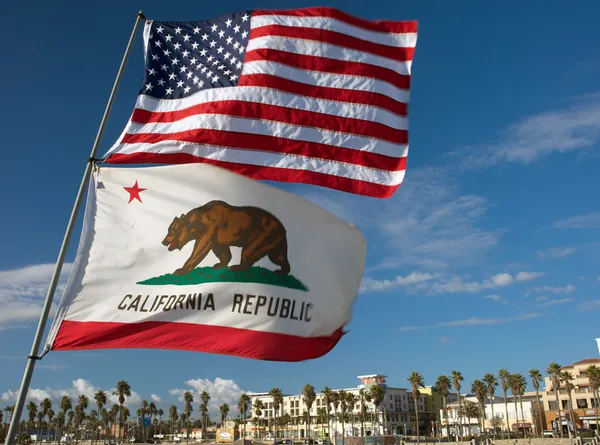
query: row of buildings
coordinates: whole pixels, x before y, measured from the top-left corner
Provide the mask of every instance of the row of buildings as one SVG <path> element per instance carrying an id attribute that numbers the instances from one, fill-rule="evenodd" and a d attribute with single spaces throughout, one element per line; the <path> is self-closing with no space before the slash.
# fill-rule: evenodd
<path id="1" fill-rule="evenodd" d="M 368 415 L 362 420 L 360 413 L 360 403 L 348 408 L 348 414 L 343 424 L 337 415 L 328 422 L 324 412 L 323 394 L 319 394 L 308 413 L 302 394 L 284 395 L 282 405 L 276 414 L 273 406 L 273 398 L 267 393 L 250 394 L 253 407 L 259 399 L 264 407 L 260 416 L 256 416 L 255 409 L 250 408 L 246 427 L 247 437 L 264 438 L 274 435 L 274 417 L 289 419 L 287 423 L 278 425 L 278 437 L 304 438 L 333 436 L 356 436 L 365 435 L 410 435 L 416 432 L 414 401 L 410 389 L 387 385 L 387 377 L 379 374 L 358 377 L 360 382 L 355 388 L 344 388 L 346 392 L 358 395 L 360 389 L 369 389 L 375 382 L 383 387 L 385 394 L 384 401 L 376 410 L 372 403 L 367 403 Z M 597 429 L 598 402 L 594 397 L 586 373 L 587 367 L 593 364 L 600 365 L 600 359 L 587 359 L 562 368 L 573 374 L 575 387 L 570 395 L 573 404 L 572 410 L 568 410 L 570 398 L 567 389 L 561 388 L 559 392 L 562 419 L 557 422 L 558 414 L 557 403 L 550 378 L 545 377 L 545 387 L 539 390 L 539 402 L 535 392 L 526 392 L 516 404 L 512 396 L 508 396 L 505 403 L 501 388 L 495 392 L 499 395 L 492 400 L 486 400 L 482 424 L 485 432 L 504 431 L 508 428 L 513 431 L 541 432 L 548 429 L 557 432 L 560 426 L 566 435 L 572 429 L 571 412 L 576 428 Z M 481 432 L 480 419 L 459 417 L 458 395 L 452 392 L 448 398 L 448 416 L 444 413 L 442 396 L 433 385 L 420 390 L 420 396 L 417 402 L 421 435 L 456 435 L 461 427 L 463 436 L 476 435 Z M 473 395 L 461 393 L 461 404 L 478 401 Z M 310 427 L 307 423 L 310 415 Z"/>

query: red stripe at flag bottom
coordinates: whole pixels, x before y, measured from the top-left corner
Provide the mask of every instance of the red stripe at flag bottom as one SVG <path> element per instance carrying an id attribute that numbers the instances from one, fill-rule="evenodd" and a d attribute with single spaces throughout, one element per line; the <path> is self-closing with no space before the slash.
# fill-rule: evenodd
<path id="1" fill-rule="evenodd" d="M 107 322 L 83 322 L 64 320 L 61 325 L 51 350 L 117 349 L 129 348 L 184 350 L 236 356 L 260 360 L 293 362 L 317 358 L 329 352 L 339 341 L 344 334 L 342 327 L 328 336 L 314 337 L 302 337 L 279 333 L 250 330 L 220 326 L 175 322 L 151 322 L 129 323 Z"/>

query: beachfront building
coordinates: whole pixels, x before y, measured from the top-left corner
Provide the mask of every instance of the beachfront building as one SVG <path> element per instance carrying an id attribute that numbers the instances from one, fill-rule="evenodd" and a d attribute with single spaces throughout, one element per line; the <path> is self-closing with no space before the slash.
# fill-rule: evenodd
<path id="1" fill-rule="evenodd" d="M 568 372 L 574 380 L 570 381 L 572 388 L 568 391 L 566 382 L 562 379 L 558 396 L 560 404 L 561 420 L 557 423 L 558 413 L 557 400 L 551 377 L 545 377 L 545 387 L 542 394 L 546 418 L 546 429 L 558 432 L 559 424 L 563 430 L 563 434 L 568 435 L 569 431 L 573 431 L 573 423 L 578 428 L 599 429 L 596 421 L 599 407 L 598 402 L 594 397 L 586 371 L 590 365 L 600 366 L 600 358 L 593 358 L 583 360 L 561 368 L 561 372 Z M 573 406 L 569 406 L 571 400 Z"/>
<path id="2" fill-rule="evenodd" d="M 329 420 L 323 393 L 317 393 L 315 401 L 309 412 L 302 394 L 287 394 L 283 396 L 283 404 L 276 413 L 270 393 L 250 394 L 251 404 L 247 430 L 252 432 L 252 437 L 257 438 L 274 437 L 277 426 L 277 437 L 303 438 L 308 437 L 326 437 L 330 434 L 332 440 L 344 432 L 345 436 L 400 435 L 411 434 L 416 430 L 414 422 L 414 401 L 411 392 L 407 389 L 388 385 L 386 376 L 379 374 L 372 374 L 358 377 L 360 383 L 355 387 L 342 389 L 347 393 L 354 394 L 358 400 L 361 390 L 367 391 L 375 384 L 382 386 L 385 398 L 377 408 L 370 402 L 366 402 L 367 412 L 366 417 L 362 418 L 360 400 L 348 407 L 345 419 L 341 418 L 340 406 L 335 410 L 331 404 L 329 408 L 330 413 Z M 417 401 L 421 434 L 427 434 L 435 424 L 435 413 L 429 408 L 428 399 L 431 395 L 423 392 Z M 258 416 L 255 408 L 259 399 L 264 407 Z"/>

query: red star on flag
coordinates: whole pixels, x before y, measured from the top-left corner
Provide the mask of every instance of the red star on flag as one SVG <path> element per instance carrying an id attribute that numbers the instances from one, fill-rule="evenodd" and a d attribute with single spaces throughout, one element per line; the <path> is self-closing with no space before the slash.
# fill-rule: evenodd
<path id="1" fill-rule="evenodd" d="M 138 183 L 137 179 L 133 187 L 123 187 L 130 195 L 129 199 L 128 204 L 132 202 L 135 198 L 136 199 L 141 203 L 142 201 L 140 197 L 140 192 L 147 190 L 148 189 L 138 187 Z"/>

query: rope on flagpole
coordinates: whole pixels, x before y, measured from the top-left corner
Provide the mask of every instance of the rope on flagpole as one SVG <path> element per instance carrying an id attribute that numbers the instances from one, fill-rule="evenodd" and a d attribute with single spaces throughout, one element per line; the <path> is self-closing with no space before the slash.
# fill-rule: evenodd
<path id="1" fill-rule="evenodd" d="M 66 255 L 78 212 L 80 208 L 95 161 L 95 157 L 97 153 L 114 101 L 133 43 L 139 25 L 142 19 L 147 19 L 141 10 L 139 11 L 116 77 L 95 139 L 86 166 L 65 233 L 50 283 L 40 318 L 34 338 L 31 351 L 27 361 L 19 393 L 15 405 L 10 425 L 6 439 L 5 445 L 13 445 L 31 381 L 36 361 L 40 360 L 50 349 L 45 348 L 42 354 L 38 356 L 39 351 L 52 303 Z"/>

